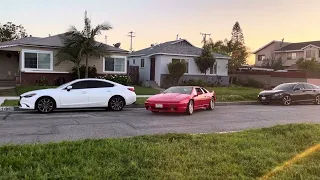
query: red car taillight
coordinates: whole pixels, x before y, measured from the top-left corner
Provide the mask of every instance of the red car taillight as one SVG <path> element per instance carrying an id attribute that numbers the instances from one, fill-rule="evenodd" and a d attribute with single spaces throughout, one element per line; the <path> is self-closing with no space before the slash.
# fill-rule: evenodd
<path id="1" fill-rule="evenodd" d="M 134 92 L 135 92 L 135 91 L 134 87 L 131 87 L 127 89 L 131 91 Z"/>

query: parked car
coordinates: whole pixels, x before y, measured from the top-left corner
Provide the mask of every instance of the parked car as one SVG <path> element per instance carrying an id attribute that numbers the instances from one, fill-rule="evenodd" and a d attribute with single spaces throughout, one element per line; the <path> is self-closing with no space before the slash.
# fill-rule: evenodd
<path id="1" fill-rule="evenodd" d="M 266 90 L 259 93 L 258 98 L 258 99 L 261 103 L 262 104 L 266 105 L 272 102 L 277 102 L 287 106 L 291 105 L 292 103 L 311 102 L 316 103 L 314 104 L 320 105 L 320 89 L 318 86 L 308 83 L 285 83 L 275 87 L 274 89 L 270 90 Z"/>
<path id="2" fill-rule="evenodd" d="M 210 92 L 206 89 L 202 87 L 194 86 L 178 86 L 172 87 L 167 89 L 161 93 L 156 95 L 152 96 L 146 100 L 145 104 L 145 108 L 153 112 L 184 112 L 189 115 L 193 114 L 194 110 L 206 108 L 208 110 L 213 110 L 215 107 L 216 95 L 214 91 Z"/>
<path id="3" fill-rule="evenodd" d="M 61 108 L 83 108 L 100 107 L 104 107 L 109 108 L 114 111 L 121 111 L 125 105 L 129 105 L 136 102 L 136 95 L 134 91 L 134 87 L 126 86 L 110 81 L 102 79 L 78 79 L 60 86 L 56 88 L 52 89 L 45 89 L 28 92 L 21 95 L 20 96 L 19 108 L 24 109 L 33 109 L 37 110 L 42 113 L 47 113 L 51 112 L 56 109 Z"/>

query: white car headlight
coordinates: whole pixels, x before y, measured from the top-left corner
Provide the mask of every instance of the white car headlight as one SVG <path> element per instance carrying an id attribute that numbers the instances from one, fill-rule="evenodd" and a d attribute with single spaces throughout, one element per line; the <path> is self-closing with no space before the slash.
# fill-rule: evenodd
<path id="1" fill-rule="evenodd" d="M 22 97 L 27 98 L 28 98 L 32 97 L 36 95 L 36 93 L 31 93 L 33 94 L 28 94 Z"/>

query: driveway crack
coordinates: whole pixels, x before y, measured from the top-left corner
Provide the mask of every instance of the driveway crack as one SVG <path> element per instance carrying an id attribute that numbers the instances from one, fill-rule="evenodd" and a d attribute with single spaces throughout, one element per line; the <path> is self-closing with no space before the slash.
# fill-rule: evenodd
<path id="1" fill-rule="evenodd" d="M 3 118 L 3 119 L 6 123 L 7 118 L 13 113 L 10 112 L 6 114 Z"/>

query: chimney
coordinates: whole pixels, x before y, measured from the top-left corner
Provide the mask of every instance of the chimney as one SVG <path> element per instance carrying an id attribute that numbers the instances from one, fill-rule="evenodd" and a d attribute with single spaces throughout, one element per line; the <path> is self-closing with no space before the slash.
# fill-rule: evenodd
<path id="1" fill-rule="evenodd" d="M 154 47 L 154 44 L 151 44 L 151 47 Z"/>

